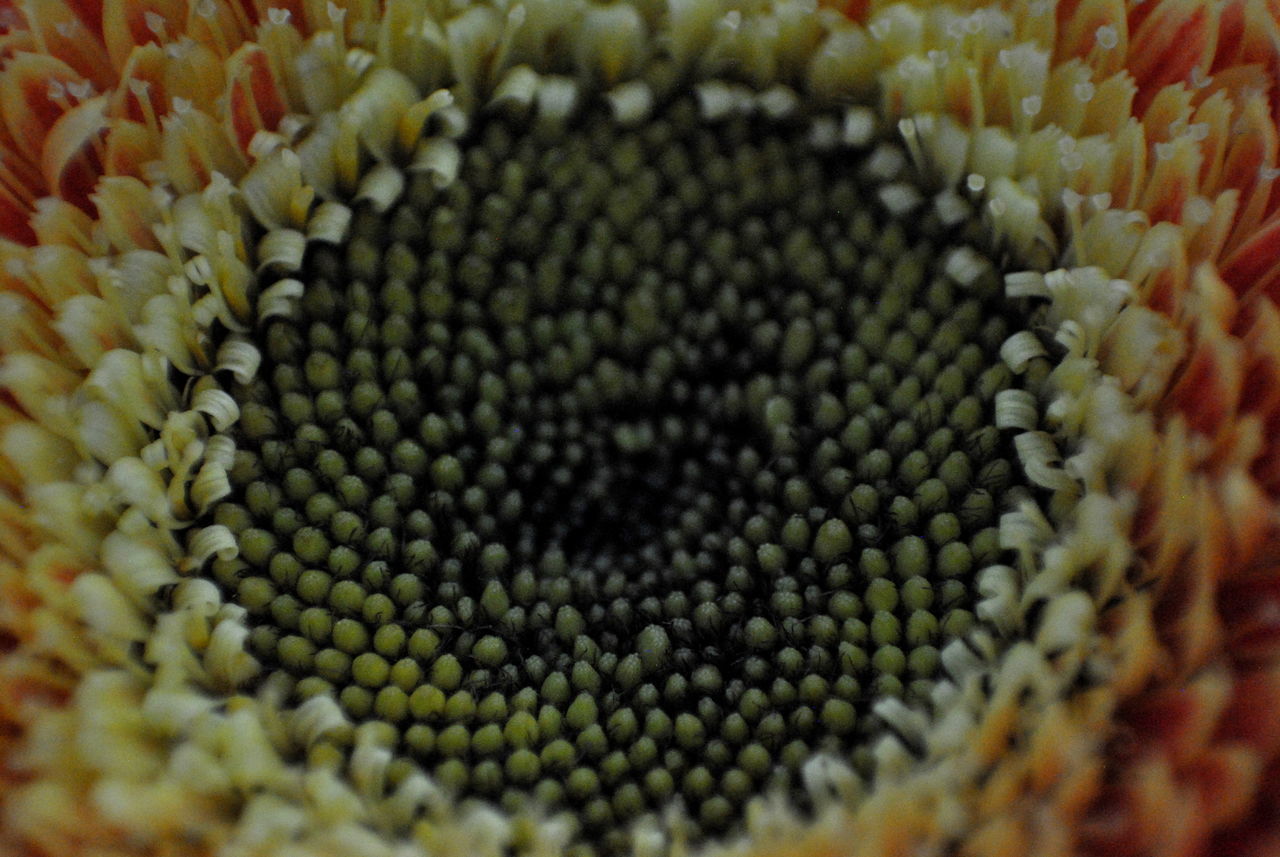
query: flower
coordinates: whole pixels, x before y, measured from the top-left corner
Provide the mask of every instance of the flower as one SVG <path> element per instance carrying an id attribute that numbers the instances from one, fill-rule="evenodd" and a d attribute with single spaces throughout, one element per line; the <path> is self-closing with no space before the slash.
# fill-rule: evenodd
<path id="1" fill-rule="evenodd" d="M 725 849 L 747 853 L 1273 853 L 1280 845 L 1277 523 L 1280 346 L 1276 8 L 1262 0 L 1018 3 L 613 2 L 101 3 L 34 0 L 0 8 L 0 302 L 0 629 L 0 842 L 16 853 L 402 854 Z"/>

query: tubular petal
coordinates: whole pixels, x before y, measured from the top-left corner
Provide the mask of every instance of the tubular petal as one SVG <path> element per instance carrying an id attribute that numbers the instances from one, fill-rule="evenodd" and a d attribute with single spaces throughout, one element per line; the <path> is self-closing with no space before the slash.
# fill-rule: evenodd
<path id="1" fill-rule="evenodd" d="M 287 109 L 281 96 L 280 87 L 274 76 L 265 51 L 258 46 L 244 45 L 226 61 L 228 89 L 225 95 L 229 103 L 229 120 L 234 137 L 243 151 L 247 149 L 257 131 L 274 130 Z"/>
<path id="2" fill-rule="evenodd" d="M 1139 94 L 1136 109 L 1143 112 L 1161 89 L 1170 84 L 1191 79 L 1193 70 L 1206 73 L 1216 47 L 1221 6 L 1214 4 L 1204 4 L 1186 0 L 1172 0 L 1152 7 L 1150 13 L 1140 10 L 1130 15 L 1133 44 L 1142 46 L 1132 54 L 1128 67 L 1139 84 Z"/>

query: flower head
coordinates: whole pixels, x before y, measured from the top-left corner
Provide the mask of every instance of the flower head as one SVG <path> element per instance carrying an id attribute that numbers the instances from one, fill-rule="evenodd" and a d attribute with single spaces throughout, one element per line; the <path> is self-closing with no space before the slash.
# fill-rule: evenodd
<path id="1" fill-rule="evenodd" d="M 0 488 L 0 842 L 22 853 L 432 854 L 545 853 L 1268 853 L 1276 847 L 1276 705 L 1278 431 L 1277 14 L 1266 2 L 1025 3 L 597 2 L 103 3 L 34 0 L 0 9 Z"/>

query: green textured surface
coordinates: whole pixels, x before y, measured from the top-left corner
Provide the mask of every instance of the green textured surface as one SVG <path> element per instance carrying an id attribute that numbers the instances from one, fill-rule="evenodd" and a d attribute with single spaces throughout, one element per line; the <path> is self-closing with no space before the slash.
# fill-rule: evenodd
<path id="1" fill-rule="evenodd" d="M 1002 494 L 1020 474 L 992 423 L 994 395 L 1012 382 L 996 351 L 1013 327 L 994 270 L 964 288 L 939 271 L 948 250 L 978 236 L 975 223 L 946 229 L 927 213 L 893 221 L 878 204 L 860 155 L 812 151 L 803 122 L 700 124 L 691 101 L 679 100 L 638 131 L 618 130 L 600 110 L 562 134 L 523 132 L 502 118 L 484 120 L 466 148 L 461 180 L 443 192 L 416 176 L 404 201 L 383 216 L 359 207 L 345 247 L 313 246 L 306 261 L 307 290 L 294 319 L 273 319 L 256 334 L 266 359 L 258 380 L 236 392 L 242 404 L 232 495 L 213 515 L 238 536 L 240 559 L 214 562 L 208 573 L 251 613 L 250 646 L 269 668 L 296 676 L 295 700 L 331 692 L 353 719 L 386 722 L 399 750 L 458 793 L 516 806 L 532 797 L 574 810 L 590 847 L 619 848 L 625 823 L 680 796 L 703 834 L 729 830 L 751 797 L 773 787 L 799 792 L 797 769 L 816 750 L 834 750 L 865 769 L 868 742 L 883 730 L 869 706 L 886 694 L 922 701 L 946 643 L 973 626 L 973 573 L 998 559 L 994 528 Z"/>

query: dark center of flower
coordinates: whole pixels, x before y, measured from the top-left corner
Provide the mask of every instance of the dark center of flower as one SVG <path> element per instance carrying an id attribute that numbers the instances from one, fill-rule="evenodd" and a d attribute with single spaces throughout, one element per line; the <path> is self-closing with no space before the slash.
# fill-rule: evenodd
<path id="1" fill-rule="evenodd" d="M 866 768 L 871 742 L 887 728 L 870 710 L 884 696 L 924 701 L 939 667 L 939 649 L 972 627 L 975 571 L 999 558 L 995 520 L 1002 493 L 1022 476 L 993 424 L 993 397 L 1012 382 L 997 349 L 1016 325 L 992 265 L 958 283 L 943 264 L 958 251 L 975 264 L 977 223 L 944 224 L 935 213 L 893 216 L 880 200 L 885 161 L 903 158 L 889 143 L 862 157 L 814 148 L 808 119 L 701 121 L 693 99 L 676 99 L 638 130 L 622 129 L 599 107 L 562 131 L 527 131 L 501 116 L 482 119 L 465 146 L 460 179 L 443 191 L 416 175 L 403 201 L 384 214 L 358 207 L 347 245 L 310 251 L 299 312 L 259 329 L 264 371 L 243 389 L 233 495 L 214 514 L 238 536 L 240 558 L 214 562 L 210 573 L 251 616 L 251 649 L 268 667 L 296 678 L 294 701 L 331 693 L 354 721 L 385 721 L 401 754 L 457 793 L 515 807 L 534 799 L 577 815 L 583 847 L 619 848 L 628 822 L 680 799 L 703 835 L 728 831 L 753 796 L 777 787 L 798 797 L 801 764 L 824 749 Z"/>

